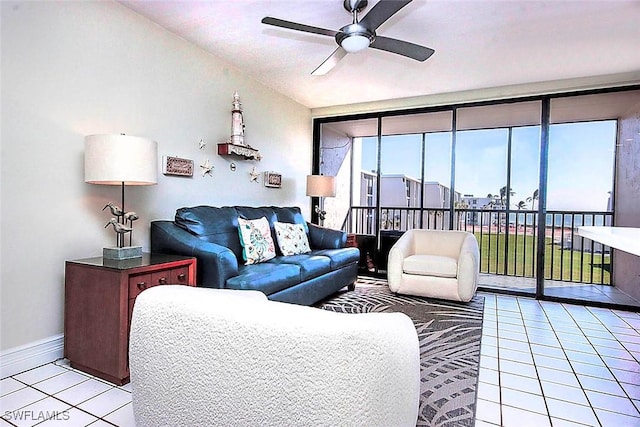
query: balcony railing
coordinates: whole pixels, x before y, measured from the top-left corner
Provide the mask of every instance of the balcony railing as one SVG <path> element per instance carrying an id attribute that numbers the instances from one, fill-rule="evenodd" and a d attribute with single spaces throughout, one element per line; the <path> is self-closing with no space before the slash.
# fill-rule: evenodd
<path id="1" fill-rule="evenodd" d="M 478 239 L 480 250 L 480 272 L 499 275 L 534 278 L 536 273 L 536 262 L 538 239 L 538 215 L 536 211 L 526 210 L 468 209 L 455 209 L 453 215 L 453 223 L 450 227 L 451 215 L 448 208 L 413 208 L 381 207 L 379 213 L 379 231 L 389 230 L 404 231 L 415 228 L 447 230 L 452 229 L 470 231 Z M 544 228 L 545 258 L 544 279 L 559 281 L 592 284 L 611 284 L 611 269 L 610 248 L 576 235 L 576 228 L 583 225 L 613 225 L 613 212 L 561 211 L 547 211 Z M 375 236 L 378 213 L 375 207 L 353 206 L 345 220 L 343 229 L 351 233 Z M 387 254 L 379 254 L 379 259 Z"/>

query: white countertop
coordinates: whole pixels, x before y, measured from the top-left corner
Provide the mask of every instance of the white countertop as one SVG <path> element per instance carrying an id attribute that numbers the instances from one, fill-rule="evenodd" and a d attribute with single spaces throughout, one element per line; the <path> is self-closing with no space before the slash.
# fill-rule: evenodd
<path id="1" fill-rule="evenodd" d="M 635 255 L 640 256 L 640 228 L 628 227 L 591 226 L 582 226 L 577 228 L 578 235 L 603 244 Z"/>

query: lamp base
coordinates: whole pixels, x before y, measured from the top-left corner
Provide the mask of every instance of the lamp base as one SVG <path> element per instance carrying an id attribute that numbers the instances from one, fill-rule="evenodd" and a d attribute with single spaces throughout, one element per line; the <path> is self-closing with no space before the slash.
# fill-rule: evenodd
<path id="1" fill-rule="evenodd" d="M 118 260 L 137 258 L 142 257 L 142 246 L 129 246 L 120 248 L 116 247 L 112 248 L 103 248 L 103 258 L 107 259 Z"/>

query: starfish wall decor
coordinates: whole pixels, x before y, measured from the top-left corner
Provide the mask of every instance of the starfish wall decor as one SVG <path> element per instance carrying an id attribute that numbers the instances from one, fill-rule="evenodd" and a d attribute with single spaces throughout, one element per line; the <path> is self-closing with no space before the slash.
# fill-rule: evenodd
<path id="1" fill-rule="evenodd" d="M 213 173 L 214 166 L 210 164 L 209 159 L 205 159 L 207 160 L 202 164 L 200 166 L 202 173 L 203 178 L 206 175 L 212 176 L 212 171 Z"/>
<path id="2" fill-rule="evenodd" d="M 250 182 L 254 182 L 258 183 L 259 174 L 256 170 L 255 165 L 250 173 L 249 171 L 250 178 Z"/>

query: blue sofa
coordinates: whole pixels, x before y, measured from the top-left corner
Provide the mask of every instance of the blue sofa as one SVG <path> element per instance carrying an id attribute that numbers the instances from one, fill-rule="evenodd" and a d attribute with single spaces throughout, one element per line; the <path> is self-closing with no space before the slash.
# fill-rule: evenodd
<path id="1" fill-rule="evenodd" d="M 271 300 L 307 305 L 316 303 L 346 286 L 352 289 L 358 273 L 359 249 L 346 247 L 346 233 L 317 226 L 306 222 L 298 207 L 222 207 L 198 206 L 177 209 L 174 221 L 160 220 L 151 222 L 151 250 L 155 253 L 176 254 L 197 257 L 197 285 L 203 287 L 255 290 L 261 291 Z M 258 264 L 245 265 L 238 229 L 238 217 L 253 219 L 266 217 L 270 225 L 273 239 L 277 242 L 273 228 L 275 222 L 303 224 L 307 232 L 311 253 L 283 256 L 276 244 L 277 257 Z"/>

